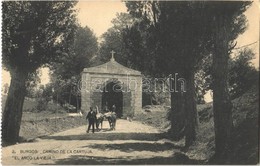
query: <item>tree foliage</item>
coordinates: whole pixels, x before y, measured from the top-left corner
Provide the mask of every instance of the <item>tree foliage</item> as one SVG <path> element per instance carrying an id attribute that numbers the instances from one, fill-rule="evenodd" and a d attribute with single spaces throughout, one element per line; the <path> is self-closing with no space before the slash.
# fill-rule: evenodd
<path id="1" fill-rule="evenodd" d="M 72 36 L 75 26 L 75 22 L 76 20 L 73 7 L 77 2 L 68 1 L 64 2 L 52 1 L 6 1 L 2 3 L 3 16 L 2 14 L 3 21 L 2 24 L 2 45 L 3 49 L 2 52 L 3 66 L 11 73 L 11 82 L 5 108 L 3 114 L 2 129 L 2 139 L 4 143 L 14 143 L 18 141 L 24 98 L 26 94 L 26 81 L 28 80 L 28 76 L 36 71 L 40 67 L 54 61 L 66 51 L 67 45 Z"/>
<path id="2" fill-rule="evenodd" d="M 254 68 L 251 61 L 254 59 L 255 55 L 253 51 L 250 49 L 246 48 L 239 51 L 237 56 L 229 61 L 229 88 L 230 94 L 232 99 L 236 98 L 240 96 L 248 90 L 254 85 L 258 84 L 258 76 L 259 72 Z"/>
<path id="3" fill-rule="evenodd" d="M 235 39 L 246 30 L 246 18 L 244 14 L 243 14 L 250 4 L 250 2 L 212 2 L 210 6 L 208 6 L 209 12 L 207 16 L 210 16 L 212 19 L 211 24 L 213 44 L 212 52 L 213 58 L 212 69 L 213 87 L 212 85 L 213 93 L 213 106 L 214 118 L 215 140 L 215 162 L 219 164 L 224 161 L 231 153 L 231 147 L 233 123 L 232 114 L 232 104 L 228 88 L 228 63 L 232 49 L 235 47 Z"/>
<path id="4" fill-rule="evenodd" d="M 231 99 L 237 98 L 238 97 L 244 93 L 254 85 L 256 85 L 258 81 L 257 82 L 258 76 L 258 72 L 253 65 L 252 62 L 255 56 L 255 54 L 252 50 L 248 48 L 243 48 L 245 49 L 240 50 L 237 52 L 233 53 L 234 57 L 229 59 L 228 66 L 228 87 Z M 212 90 L 213 86 L 213 81 L 212 76 L 213 72 L 212 65 L 212 56 L 207 56 L 209 57 L 205 57 L 201 63 L 200 68 L 196 74 L 198 78 L 197 80 L 196 78 L 196 84 L 198 95 L 198 102 L 204 100 L 203 95 L 208 90 Z"/>
<path id="5" fill-rule="evenodd" d="M 51 81 L 53 85 L 56 97 L 53 99 L 63 105 L 66 103 L 73 105 L 78 108 L 80 107 L 80 94 L 78 89 L 80 77 L 80 73 L 82 72 L 84 68 L 89 67 L 92 63 L 92 59 L 96 57 L 98 52 L 98 46 L 97 39 L 94 34 L 87 26 L 84 28 L 78 26 L 71 44 L 68 49 L 69 50 L 66 55 L 61 58 L 57 61 L 51 65 L 52 76 Z"/>
<path id="6" fill-rule="evenodd" d="M 134 21 L 130 14 L 124 13 L 119 13 L 116 18 L 115 18 L 111 21 L 113 25 L 113 26 L 106 31 L 102 36 L 102 40 L 100 48 L 100 60 L 103 62 L 107 62 L 111 57 L 111 53 L 110 53 L 112 50 L 116 52 L 115 57 L 118 62 L 124 65 L 128 66 L 129 61 L 128 58 L 128 53 L 124 40 L 124 34 L 126 29 L 132 25 Z"/>
<path id="7" fill-rule="evenodd" d="M 61 76 L 62 79 L 69 79 L 73 76 L 78 78 L 80 74 L 84 68 L 90 65 L 90 62 L 93 57 L 97 55 L 98 50 L 98 46 L 97 39 L 94 34 L 87 26 L 83 28 L 79 26 L 76 29 L 75 33 L 69 47 L 68 48 L 68 52 L 62 57 L 54 63 L 53 62 L 50 68 L 51 68 L 53 76 L 58 75 L 56 76 Z"/>
<path id="8" fill-rule="evenodd" d="M 3 35 L 3 63 L 6 68 L 10 71 L 10 70 L 18 67 L 31 73 L 44 64 L 46 64 L 55 59 L 60 52 L 65 51 L 65 46 L 75 26 L 75 15 L 73 15 L 73 6 L 77 3 L 75 2 L 14 2 L 3 2 L 3 23 L 2 27 Z"/>
<path id="9" fill-rule="evenodd" d="M 214 100 L 216 118 L 216 144 L 219 149 L 220 145 L 226 146 L 229 139 L 231 117 L 229 111 L 231 110 L 229 97 L 227 89 L 227 61 L 232 50 L 236 45 L 235 40 L 238 36 L 245 31 L 247 25 L 245 16 L 243 13 L 251 2 L 173 2 L 151 1 L 140 1 L 136 2 L 125 2 L 129 12 L 132 16 L 141 20 L 139 28 L 145 36 L 145 44 L 149 50 L 146 59 L 153 68 L 150 72 L 154 75 L 158 74 L 166 76 L 170 74 L 178 73 L 187 80 L 187 91 L 184 95 L 176 93 L 171 93 L 172 112 L 172 131 L 179 140 L 184 135 L 186 139 L 186 145 L 190 145 L 195 140 L 196 136 L 195 128 L 196 124 L 195 72 L 199 69 L 202 62 L 205 57 L 213 55 L 212 68 L 213 85 L 215 101 Z M 222 119 L 223 124 L 230 125 L 225 129 L 220 127 L 220 116 L 224 110 L 227 112 L 226 117 Z M 227 139 L 221 144 L 220 141 L 221 137 Z M 198 72 L 196 74 L 206 74 Z"/>
<path id="10" fill-rule="evenodd" d="M 30 73 L 28 77 L 28 80 L 26 82 L 26 97 L 33 98 L 37 97 L 36 96 L 36 92 L 37 86 L 40 82 L 41 81 L 40 78 L 40 73 L 39 69 L 37 70 L 33 73 Z"/>
<path id="11" fill-rule="evenodd" d="M 142 23 L 139 23 L 139 28 L 145 36 L 145 41 L 147 48 L 147 59 L 152 69 L 148 71 L 154 75 L 166 76 L 177 73 L 182 77 L 186 79 L 188 91 L 183 95 L 175 93 L 177 92 L 172 93 L 172 103 L 173 115 L 172 123 L 173 132 L 179 140 L 182 136 L 186 135 L 186 142 L 188 147 L 195 139 L 196 116 L 195 83 L 194 76 L 198 63 L 208 51 L 207 49 L 210 47 L 210 30 L 202 26 L 208 24 L 208 19 L 201 19 L 204 13 L 202 11 L 205 7 L 203 3 L 183 2 L 155 2 L 151 1 L 147 2 L 141 1 L 143 2 L 128 2 L 127 4 L 129 12 L 134 16 L 142 19 Z M 179 101 L 178 98 L 184 98 Z M 186 102 L 187 103 L 179 104 L 182 102 Z M 185 125 L 186 124 L 192 124 L 190 125 Z"/>

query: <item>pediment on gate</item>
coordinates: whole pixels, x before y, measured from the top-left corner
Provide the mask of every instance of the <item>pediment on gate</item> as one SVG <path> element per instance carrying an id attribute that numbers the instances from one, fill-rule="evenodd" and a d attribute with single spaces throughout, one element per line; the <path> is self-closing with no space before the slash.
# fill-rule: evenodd
<path id="1" fill-rule="evenodd" d="M 84 68 L 83 73 L 100 74 L 110 74 L 127 75 L 132 75 L 141 76 L 141 72 L 130 68 L 128 68 L 122 65 L 115 61 L 115 59 L 111 58 L 111 60 L 106 63 L 103 64 L 98 66 L 88 68 Z"/>

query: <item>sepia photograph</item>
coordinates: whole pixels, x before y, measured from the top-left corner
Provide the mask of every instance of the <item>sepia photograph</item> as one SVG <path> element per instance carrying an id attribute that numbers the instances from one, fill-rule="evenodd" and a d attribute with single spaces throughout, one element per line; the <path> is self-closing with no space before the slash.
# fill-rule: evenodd
<path id="1" fill-rule="evenodd" d="M 40 1 L 2 0 L 1 5 L 1 107 L 1 165 L 259 165 L 259 41 L 260 5 L 259 1 L 208 1 L 187 1 L 139 0 L 135 1 L 119 0 Z"/>

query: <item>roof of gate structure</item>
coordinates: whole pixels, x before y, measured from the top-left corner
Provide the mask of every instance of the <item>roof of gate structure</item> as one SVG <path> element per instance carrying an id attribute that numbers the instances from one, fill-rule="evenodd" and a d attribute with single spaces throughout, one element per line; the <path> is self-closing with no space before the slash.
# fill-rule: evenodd
<path id="1" fill-rule="evenodd" d="M 109 74 L 126 75 L 133 75 L 140 76 L 141 74 L 141 72 L 136 70 L 131 69 L 124 66 L 115 61 L 115 60 L 112 55 L 112 58 L 108 62 L 98 66 L 88 68 L 84 68 L 83 72 L 85 73 L 102 74 Z"/>

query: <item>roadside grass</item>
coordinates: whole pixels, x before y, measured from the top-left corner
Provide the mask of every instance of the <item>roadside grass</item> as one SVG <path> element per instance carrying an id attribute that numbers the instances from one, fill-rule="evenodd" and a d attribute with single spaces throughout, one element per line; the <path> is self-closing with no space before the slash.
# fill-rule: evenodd
<path id="1" fill-rule="evenodd" d="M 155 105 L 151 106 L 147 106 L 142 109 L 142 111 L 137 112 L 134 117 L 134 120 L 139 121 L 144 124 L 146 124 L 157 128 L 163 132 L 165 132 L 169 129 L 170 125 L 170 121 L 167 118 L 168 110 L 169 108 L 167 107 Z M 149 109 L 146 108 L 149 107 Z M 146 111 L 149 110 L 149 112 Z"/>
<path id="2" fill-rule="evenodd" d="M 38 111 L 36 108 L 37 104 L 37 100 L 30 99 L 26 98 L 24 101 L 23 110 L 22 121 L 40 121 L 46 119 L 51 119 L 58 118 L 67 117 L 68 115 L 64 108 L 63 108 L 55 103 L 51 103 L 49 102 L 47 106 L 47 110 L 43 111 Z M 6 95 L 2 95 L 2 110 L 3 112 L 7 96 Z"/>
<path id="3" fill-rule="evenodd" d="M 234 129 L 232 135 L 232 143 L 231 156 L 226 159 L 226 164 L 256 164 L 258 160 L 258 147 L 259 137 L 258 133 L 259 111 L 259 86 L 255 86 L 241 96 L 233 100 L 233 108 L 232 112 Z M 208 103 L 197 106 L 199 122 L 197 133 L 197 138 L 193 145 L 185 150 L 185 154 L 191 159 L 202 160 L 209 164 L 217 164 L 215 163 L 211 163 L 210 159 L 213 157 L 215 145 L 214 144 L 214 129 L 213 110 L 212 103 Z M 167 109 L 162 109 L 162 111 L 153 111 L 153 106 L 151 106 L 150 111 L 146 113 L 145 108 L 139 113 L 135 116 L 135 120 L 137 120 L 145 124 L 150 125 L 159 129 L 163 131 L 167 131 L 170 127 L 170 123 L 167 119 Z M 183 139 L 175 143 L 180 145 L 184 145 L 184 141 Z"/>
<path id="4" fill-rule="evenodd" d="M 47 110 L 38 112 L 36 108 L 37 104 L 36 100 L 29 99 L 25 99 L 23 107 L 23 112 L 19 136 L 20 134 L 20 142 L 25 142 L 32 141 L 36 138 L 42 136 L 47 135 L 66 130 L 76 127 L 78 127 L 86 124 L 86 122 L 85 117 L 81 116 L 70 116 L 65 110 L 65 109 L 58 105 L 54 103 L 48 103 Z M 2 111 L 3 111 L 6 99 L 6 95 L 2 95 Z"/>

